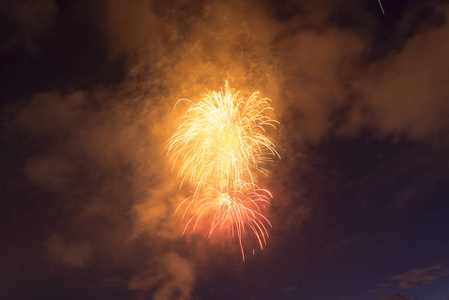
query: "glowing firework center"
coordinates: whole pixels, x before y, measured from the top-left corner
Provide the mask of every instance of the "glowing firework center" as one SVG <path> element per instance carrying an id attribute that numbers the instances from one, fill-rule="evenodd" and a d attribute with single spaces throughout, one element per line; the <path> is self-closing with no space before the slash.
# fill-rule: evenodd
<path id="1" fill-rule="evenodd" d="M 259 97 L 259 92 L 253 93 L 249 98 L 245 100 L 239 96 L 239 92 L 232 94 L 227 81 L 223 90 L 206 95 L 197 104 L 185 99 L 191 106 L 181 118 L 181 124 L 169 141 L 167 147 L 175 165 L 178 161 L 181 165 L 178 176 L 181 180 L 181 184 L 188 183 L 194 187 L 194 194 L 182 202 L 178 208 L 187 203 L 183 218 L 189 209 L 193 209 L 194 213 L 185 226 L 184 233 L 191 224 L 195 228 L 202 217 L 211 216 L 209 238 L 216 229 L 230 228 L 233 237 L 237 237 L 244 260 L 243 239 L 245 235 L 252 234 L 257 240 L 261 250 L 265 244 L 268 237 L 267 225 L 271 227 L 269 220 L 262 214 L 261 207 L 270 203 L 272 196 L 270 192 L 259 188 L 257 184 L 259 176 L 267 174 L 264 167 L 274 156 L 278 156 L 274 145 L 266 136 L 265 132 L 267 127 L 274 127 L 278 122 L 265 114 L 272 109 L 269 105 L 270 99 Z"/>

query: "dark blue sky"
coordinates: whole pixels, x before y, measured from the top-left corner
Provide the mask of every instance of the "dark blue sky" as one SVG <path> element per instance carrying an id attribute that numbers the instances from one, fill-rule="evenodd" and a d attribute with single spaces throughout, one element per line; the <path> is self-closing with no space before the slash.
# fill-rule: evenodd
<path id="1" fill-rule="evenodd" d="M 449 200 L 449 98 L 449 39 L 449 5 L 444 1 L 383 1 L 384 16 L 377 1 L 201 1 L 112 0 L 108 1 L 0 0 L 1 120 L 0 177 L 1 223 L 0 299 L 199 299 L 412 300 L 449 299 Z M 234 241 L 205 236 L 201 231 L 181 236 L 185 221 L 174 211 L 190 189 L 180 189 L 165 149 L 166 141 L 178 126 L 182 108 L 172 109 L 178 98 L 200 99 L 207 91 L 219 90 L 226 80 L 245 95 L 255 90 L 270 98 L 280 125 L 270 135 L 282 157 L 267 167 L 270 175 L 260 183 L 274 194 L 269 216 L 273 226 L 264 251 L 247 251 L 247 261 L 243 262 Z"/>

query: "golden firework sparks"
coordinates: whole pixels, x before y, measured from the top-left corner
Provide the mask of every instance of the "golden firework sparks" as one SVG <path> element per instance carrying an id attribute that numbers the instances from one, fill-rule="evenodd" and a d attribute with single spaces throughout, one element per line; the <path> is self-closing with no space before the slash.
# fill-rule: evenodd
<path id="1" fill-rule="evenodd" d="M 257 182 L 257 175 L 265 173 L 264 165 L 274 155 L 278 155 L 273 144 L 265 135 L 265 128 L 269 126 L 274 127 L 277 122 L 266 115 L 267 111 L 272 110 L 269 104 L 270 98 L 259 98 L 259 92 L 254 93 L 246 100 L 240 97 L 238 92 L 234 94 L 230 91 L 228 83 L 226 82 L 224 91 L 214 92 L 210 95 L 206 95 L 200 102 L 192 104 L 183 117 L 180 117 L 183 121 L 169 141 L 168 150 L 175 162 L 179 159 L 183 161 L 178 175 L 182 178 L 182 183 L 189 182 L 200 190 L 203 185 L 220 186 L 242 180 L 250 182 Z M 181 101 L 190 101 L 183 98 Z"/>
<path id="2" fill-rule="evenodd" d="M 262 250 L 268 236 L 266 225 L 272 226 L 267 218 L 261 213 L 260 204 L 269 204 L 272 195 L 267 190 L 259 189 L 257 185 L 258 176 L 266 174 L 265 164 L 272 160 L 272 156 L 279 156 L 274 145 L 266 135 L 266 127 L 274 127 L 278 122 L 270 118 L 267 113 L 272 110 L 269 98 L 261 98 L 259 92 L 253 93 L 247 100 L 239 96 L 240 92 L 232 93 L 226 80 L 224 90 L 206 95 L 197 104 L 183 98 L 179 101 L 186 101 L 191 104 L 185 115 L 181 117 L 182 122 L 173 136 L 169 139 L 167 147 L 175 165 L 178 160 L 181 164 L 178 175 L 181 180 L 181 185 L 188 183 L 194 187 L 194 193 L 192 197 L 186 199 L 183 203 L 188 202 L 187 210 L 192 207 L 196 209 L 196 214 L 187 222 L 184 232 L 193 221 L 193 229 L 204 214 L 214 215 L 211 223 L 209 237 L 218 227 L 221 231 L 228 224 L 233 236 L 237 236 L 244 257 L 242 239 L 243 235 L 250 231 L 255 235 Z M 203 197 L 204 192 L 215 195 Z"/>

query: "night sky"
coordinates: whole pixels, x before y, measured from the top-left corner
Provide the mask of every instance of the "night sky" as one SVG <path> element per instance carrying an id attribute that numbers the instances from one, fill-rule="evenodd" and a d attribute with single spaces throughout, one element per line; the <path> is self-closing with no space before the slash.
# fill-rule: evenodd
<path id="1" fill-rule="evenodd" d="M 258 0 L 244 1 L 130 0 L 68 1 L 46 0 L 0 0 L 0 165 L 0 299 L 65 299 L 245 300 L 449 300 L 449 4 L 445 1 L 382 0 L 384 15 L 377 0 Z M 220 90 L 226 80 L 246 96 L 257 90 L 272 100 L 274 116 L 281 124 L 268 133 L 281 156 L 268 166 L 269 174 L 259 183 L 274 194 L 268 215 L 273 226 L 266 249 L 256 250 L 243 262 L 236 242 L 214 234 L 210 239 L 200 230 L 181 235 L 186 222 L 176 208 L 189 193 L 188 187 L 181 187 L 166 151 L 167 141 L 175 131 L 186 108 L 174 105 L 180 97 L 197 101 L 207 93 Z"/>

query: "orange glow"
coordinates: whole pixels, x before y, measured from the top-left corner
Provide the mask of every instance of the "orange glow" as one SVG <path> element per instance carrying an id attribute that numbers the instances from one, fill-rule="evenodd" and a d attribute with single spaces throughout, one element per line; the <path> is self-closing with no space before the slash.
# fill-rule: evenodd
<path id="1" fill-rule="evenodd" d="M 272 197 L 269 191 L 261 189 L 257 186 L 258 176 L 266 174 L 265 164 L 272 160 L 272 156 L 278 156 L 273 143 L 265 136 L 266 127 L 275 127 L 276 121 L 267 116 L 267 112 L 272 110 L 269 104 L 270 99 L 260 98 L 258 92 L 252 94 L 249 98 L 245 100 L 239 96 L 239 92 L 232 93 L 226 81 L 224 90 L 207 95 L 197 103 L 184 99 L 179 101 L 188 101 L 191 105 L 185 114 L 181 118 L 182 122 L 175 133 L 168 142 L 168 151 L 174 162 L 174 167 L 178 160 L 181 164 L 178 176 L 181 180 L 181 185 L 188 182 L 194 189 L 194 194 L 178 206 L 188 203 L 183 216 L 192 208 L 196 211 L 188 221 L 183 234 L 191 224 L 195 228 L 204 215 L 213 216 L 209 232 L 209 237 L 217 230 L 222 230 L 226 227 L 230 229 L 232 236 L 237 238 L 244 260 L 243 241 L 243 236 L 251 232 L 257 239 L 260 249 L 266 244 L 268 233 L 266 226 L 272 226 L 267 218 L 262 214 L 260 206 L 269 204 Z"/>

